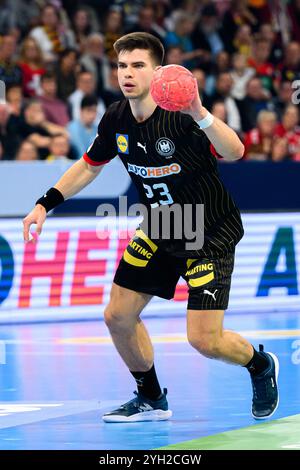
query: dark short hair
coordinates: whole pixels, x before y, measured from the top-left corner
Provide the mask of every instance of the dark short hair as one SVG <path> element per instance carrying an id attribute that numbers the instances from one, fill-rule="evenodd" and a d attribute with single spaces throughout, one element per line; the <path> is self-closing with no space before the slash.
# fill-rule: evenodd
<path id="1" fill-rule="evenodd" d="M 134 32 L 123 36 L 116 41 L 113 46 L 118 55 L 121 51 L 127 51 L 131 52 L 135 49 L 139 49 L 148 50 L 152 59 L 157 65 L 161 65 L 163 61 L 164 57 L 164 48 L 162 44 L 158 38 L 151 34 L 144 32 Z"/>
<path id="2" fill-rule="evenodd" d="M 94 95 L 86 95 L 82 98 L 80 108 L 82 109 L 93 106 L 97 106 L 98 102 L 97 97 Z"/>
<path id="3" fill-rule="evenodd" d="M 59 54 L 59 60 L 60 62 L 67 56 L 72 53 L 74 53 L 76 57 L 76 59 L 77 61 L 80 55 L 79 53 L 76 49 L 69 47 L 65 49 Z"/>
<path id="4" fill-rule="evenodd" d="M 203 7 L 203 8 L 201 12 L 201 16 L 210 17 L 214 17 L 218 16 L 218 12 L 216 7 L 214 4 L 210 3 Z"/>
<path id="5" fill-rule="evenodd" d="M 55 71 L 49 70 L 47 71 L 42 75 L 40 79 L 41 83 L 47 80 L 51 80 L 56 81 L 56 76 L 54 72 Z"/>
<path id="6" fill-rule="evenodd" d="M 37 104 L 41 105 L 41 103 L 39 99 L 35 97 L 31 97 L 33 98 L 29 98 L 26 102 L 25 100 L 23 111 L 25 111 L 31 106 Z"/>

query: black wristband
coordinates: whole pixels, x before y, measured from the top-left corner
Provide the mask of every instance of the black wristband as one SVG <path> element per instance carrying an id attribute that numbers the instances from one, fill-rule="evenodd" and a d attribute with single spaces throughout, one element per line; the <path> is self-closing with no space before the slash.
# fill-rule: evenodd
<path id="1" fill-rule="evenodd" d="M 47 191 L 45 195 L 40 198 L 36 201 L 36 204 L 41 204 L 46 210 L 46 212 L 48 212 L 56 207 L 60 204 L 64 202 L 64 198 L 61 192 L 57 189 L 53 187 Z"/>

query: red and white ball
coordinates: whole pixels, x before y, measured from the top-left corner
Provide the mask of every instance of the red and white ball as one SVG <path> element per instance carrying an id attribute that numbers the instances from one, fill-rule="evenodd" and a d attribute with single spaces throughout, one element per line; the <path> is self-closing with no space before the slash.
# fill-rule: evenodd
<path id="1" fill-rule="evenodd" d="M 197 84 L 195 79 L 190 71 L 184 67 L 179 65 L 172 64 L 161 67 L 154 71 L 153 77 L 150 86 L 150 92 L 153 99 L 157 105 L 166 110 L 171 111 L 179 111 L 187 108 L 190 106 L 196 95 L 196 90 Z"/>

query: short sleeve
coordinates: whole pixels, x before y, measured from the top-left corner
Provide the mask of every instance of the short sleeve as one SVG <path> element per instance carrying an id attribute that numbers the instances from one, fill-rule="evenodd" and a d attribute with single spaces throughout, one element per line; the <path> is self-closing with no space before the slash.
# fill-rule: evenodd
<path id="1" fill-rule="evenodd" d="M 99 124 L 98 129 L 98 133 L 93 142 L 87 150 L 83 156 L 84 160 L 89 164 L 93 166 L 99 166 L 107 163 L 115 157 L 117 153 L 115 147 L 112 137 L 112 131 L 109 125 L 109 117 L 108 113 L 105 113 Z"/>
<path id="2" fill-rule="evenodd" d="M 215 148 L 206 135 L 200 128 L 196 122 L 191 116 L 182 113 L 183 121 L 182 126 L 186 134 L 188 134 L 191 143 L 196 150 L 201 148 L 203 152 L 207 155 L 212 156 L 219 159 L 224 159 L 220 154 L 218 154 Z"/>

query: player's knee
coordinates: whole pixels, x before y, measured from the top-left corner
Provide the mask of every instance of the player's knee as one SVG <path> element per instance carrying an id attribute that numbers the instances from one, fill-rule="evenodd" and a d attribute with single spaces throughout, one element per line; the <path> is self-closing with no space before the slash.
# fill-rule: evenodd
<path id="1" fill-rule="evenodd" d="M 192 334 L 188 336 L 188 340 L 192 347 L 196 349 L 199 352 L 206 357 L 211 358 L 218 358 L 221 356 L 220 345 L 219 339 L 217 335 L 210 335 L 212 334 L 203 335 L 199 334 L 199 335 Z"/>
<path id="2" fill-rule="evenodd" d="M 112 302 L 110 302 L 105 309 L 104 314 L 104 319 L 106 324 L 108 328 L 115 328 L 120 327 L 125 320 L 125 316 L 123 313 L 121 308 L 116 304 Z"/>

